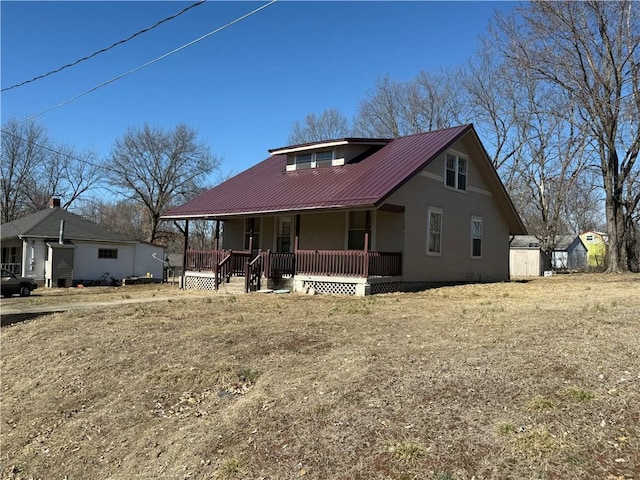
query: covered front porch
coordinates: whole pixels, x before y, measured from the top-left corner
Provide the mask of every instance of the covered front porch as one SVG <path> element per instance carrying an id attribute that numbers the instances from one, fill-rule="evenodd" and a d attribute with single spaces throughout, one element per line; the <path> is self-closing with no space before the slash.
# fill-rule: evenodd
<path id="1" fill-rule="evenodd" d="M 326 293 L 363 295 L 398 290 L 401 279 L 401 270 L 402 258 L 401 253 L 351 250 L 341 251 L 319 250 L 300 250 L 292 253 L 265 251 L 258 252 L 226 250 L 187 250 L 184 288 L 218 289 L 222 283 L 231 281 L 232 277 L 243 277 L 245 281 L 244 290 L 248 292 L 268 288 L 288 287 L 295 291 Z"/>
<path id="2" fill-rule="evenodd" d="M 184 274 L 183 285 L 185 289 L 215 290 L 239 277 L 244 279 L 244 292 L 266 289 L 286 289 L 298 292 L 365 295 L 399 290 L 402 278 L 402 211 L 344 210 L 320 213 L 272 215 L 228 219 L 216 222 L 214 248 L 209 250 L 197 250 L 186 247 L 184 254 Z M 384 248 L 371 248 L 377 245 Z"/>

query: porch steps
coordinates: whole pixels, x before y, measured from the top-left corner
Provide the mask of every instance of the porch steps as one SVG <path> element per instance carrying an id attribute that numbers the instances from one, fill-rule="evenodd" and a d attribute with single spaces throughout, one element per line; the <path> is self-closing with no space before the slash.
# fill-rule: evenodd
<path id="1" fill-rule="evenodd" d="M 220 284 L 218 292 L 220 293 L 232 295 L 244 294 L 245 281 L 244 277 L 232 277 L 229 283 L 224 282 Z"/>

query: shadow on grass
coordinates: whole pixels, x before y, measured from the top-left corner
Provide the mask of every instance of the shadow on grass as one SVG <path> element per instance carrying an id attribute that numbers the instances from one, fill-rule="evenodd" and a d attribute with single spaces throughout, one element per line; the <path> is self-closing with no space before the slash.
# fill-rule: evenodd
<path id="1" fill-rule="evenodd" d="M 25 313 L 3 314 L 0 318 L 0 326 L 4 327 L 23 322 L 31 320 L 44 316 L 52 314 L 56 312 L 45 312 L 47 313 L 39 312 L 32 313 Z"/>

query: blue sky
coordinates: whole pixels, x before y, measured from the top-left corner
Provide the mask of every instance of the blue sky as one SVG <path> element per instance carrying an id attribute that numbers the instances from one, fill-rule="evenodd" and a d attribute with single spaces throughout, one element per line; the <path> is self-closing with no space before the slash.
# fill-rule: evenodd
<path id="1" fill-rule="evenodd" d="M 37 118 L 56 142 L 95 150 L 101 160 L 107 158 L 113 142 L 129 128 L 148 124 L 169 129 L 182 122 L 194 128 L 215 154 L 222 157 L 221 173 L 239 172 L 267 157 L 269 148 L 285 146 L 293 123 L 311 112 L 318 113 L 331 106 L 350 118 L 378 78 L 388 74 L 394 81 L 411 79 L 421 70 L 434 71 L 463 64 L 474 54 L 495 10 L 511 11 L 517 4 L 509 2 L 384 2 L 380 1 L 328 2 L 280 0 L 264 10 L 192 46 Z M 195 2 L 1 1 L 1 80 L 3 88 L 27 80 L 108 46 L 175 13 Z M 51 76 L 1 94 L 2 122 L 32 116 L 80 94 L 112 78 L 148 62 L 223 25 L 268 2 L 230 2 L 208 1 L 175 19 L 101 55 Z"/>

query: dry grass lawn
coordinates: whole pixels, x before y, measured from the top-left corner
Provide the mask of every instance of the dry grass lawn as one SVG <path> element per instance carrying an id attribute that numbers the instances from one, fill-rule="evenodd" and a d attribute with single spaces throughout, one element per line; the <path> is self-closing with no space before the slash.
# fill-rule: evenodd
<path id="1" fill-rule="evenodd" d="M 174 293 L 172 300 L 59 313 L 1 328 L 1 459 L 3 479 L 439 479 L 640 479 L 640 275 L 569 275 L 511 283 L 444 287 L 418 293 L 381 295 L 365 298 L 260 294 L 198 298 L 161 287 L 147 287 L 146 295 Z M 133 291 L 125 287 L 106 291 L 114 300 Z M 30 299 L 11 299 L 41 302 L 44 295 Z"/>

